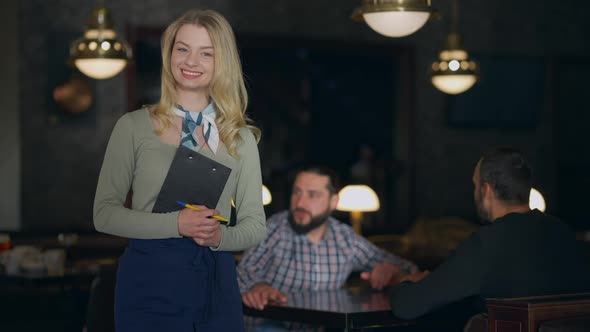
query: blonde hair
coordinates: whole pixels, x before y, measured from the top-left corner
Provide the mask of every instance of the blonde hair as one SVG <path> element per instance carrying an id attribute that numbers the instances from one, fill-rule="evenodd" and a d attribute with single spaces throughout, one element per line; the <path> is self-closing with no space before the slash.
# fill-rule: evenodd
<path id="1" fill-rule="evenodd" d="M 216 123 L 218 127 L 221 141 L 225 144 L 231 156 L 237 156 L 237 147 L 240 139 L 239 130 L 245 127 L 252 131 L 258 143 L 261 133 L 257 127 L 250 125 L 251 121 L 246 114 L 246 109 L 248 101 L 248 97 L 243 77 L 242 68 L 237 48 L 234 34 L 230 25 L 224 17 L 215 11 L 195 9 L 188 11 L 168 26 L 161 38 L 162 67 L 161 80 L 161 98 L 154 110 L 154 117 L 163 125 L 157 132 L 161 132 L 172 125 L 171 119 L 172 115 L 170 110 L 177 104 L 176 83 L 173 76 L 170 62 L 172 50 L 178 30 L 186 24 L 193 24 L 206 29 L 214 47 L 214 73 L 208 88 L 209 95 L 214 101 L 216 113 Z"/>

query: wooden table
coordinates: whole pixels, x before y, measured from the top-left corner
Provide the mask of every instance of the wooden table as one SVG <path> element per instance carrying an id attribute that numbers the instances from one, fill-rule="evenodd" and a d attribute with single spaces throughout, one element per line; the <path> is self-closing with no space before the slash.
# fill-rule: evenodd
<path id="1" fill-rule="evenodd" d="M 398 319 L 391 313 L 388 295 L 384 292 L 375 291 L 365 288 L 358 287 L 325 291 L 309 291 L 287 294 L 288 303 L 284 304 L 268 304 L 263 311 L 244 307 L 244 313 L 249 316 L 260 317 L 274 320 L 295 322 L 323 326 L 327 328 L 339 328 L 348 331 L 358 331 L 364 328 L 382 326 L 403 326 L 412 325 L 416 322 Z"/>

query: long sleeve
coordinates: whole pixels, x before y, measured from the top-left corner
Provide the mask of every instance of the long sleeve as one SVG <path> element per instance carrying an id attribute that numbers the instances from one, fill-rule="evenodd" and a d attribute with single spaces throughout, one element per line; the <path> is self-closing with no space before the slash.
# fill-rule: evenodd
<path id="1" fill-rule="evenodd" d="M 280 229 L 277 223 L 272 223 L 277 214 L 269 219 L 268 223 L 269 225 L 268 235 L 263 242 L 252 248 L 247 250 L 243 253 L 242 258 L 237 268 L 238 283 L 241 293 L 243 294 L 250 290 L 255 284 L 263 282 L 271 284 L 271 280 L 267 280 L 270 265 L 272 264 L 275 253 L 272 249 L 280 239 Z"/>
<path id="2" fill-rule="evenodd" d="M 479 235 L 475 234 L 456 249 L 452 255 L 428 276 L 416 283 L 406 282 L 399 285 L 392 291 L 391 304 L 393 313 L 398 317 L 404 319 L 413 319 L 442 306 L 479 293 L 483 278 L 486 258 L 482 253 L 482 247 Z"/>
<path id="3" fill-rule="evenodd" d="M 418 271 L 418 269 L 416 265 L 409 261 L 400 257 L 387 252 L 379 248 L 363 237 L 351 231 L 349 236 L 352 237 L 353 245 L 353 256 L 354 270 L 360 271 L 365 270 L 370 270 L 376 265 L 383 262 L 388 262 L 398 266 L 405 272 L 410 273 Z"/>
<path id="4" fill-rule="evenodd" d="M 153 207 L 156 201 L 178 147 L 164 142 L 155 132 L 147 108 L 126 114 L 119 119 L 112 132 L 106 151 L 98 182 L 94 205 L 94 224 L 98 231 L 129 238 L 146 239 L 179 238 L 177 222 L 179 212 L 163 213 L 152 213 Z M 206 156 L 231 168 L 232 172 L 216 207 L 223 216 L 231 215 L 231 199 L 235 197 L 237 216 L 236 227 L 221 226 L 221 244 L 212 250 L 238 251 L 250 247 L 261 241 L 265 235 L 265 219 L 261 194 L 261 174 L 258 150 L 254 137 L 249 129 L 243 127 L 239 132 L 241 139 L 236 156 L 231 156 L 222 145 L 215 154 L 209 151 L 198 151 Z M 132 208 L 128 209 L 123 206 L 126 197 L 130 189 L 133 189 Z"/>
<path id="5" fill-rule="evenodd" d="M 244 128 L 240 132 L 243 142 L 239 150 L 239 160 L 237 170 L 237 182 L 235 194 L 237 221 L 235 227 L 222 227 L 222 240 L 219 246 L 215 250 L 240 251 L 256 245 L 266 237 L 266 222 L 262 201 L 262 181 L 259 154 L 255 138 L 249 129 Z"/>
<path id="6" fill-rule="evenodd" d="M 124 207 L 125 198 L 131 187 L 136 168 L 136 140 L 133 133 L 136 127 L 134 122 L 138 120 L 139 112 L 133 112 L 120 117 L 113 130 L 105 154 L 98 181 L 94 203 L 94 224 L 97 231 L 124 237 L 142 239 L 153 239 L 179 237 L 177 226 L 178 212 L 158 214 L 145 211 L 128 209 Z"/>

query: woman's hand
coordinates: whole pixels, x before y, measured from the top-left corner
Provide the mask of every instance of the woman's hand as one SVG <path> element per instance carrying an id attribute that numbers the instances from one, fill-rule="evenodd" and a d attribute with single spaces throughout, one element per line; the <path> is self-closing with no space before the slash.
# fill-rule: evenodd
<path id="1" fill-rule="evenodd" d="M 197 211 L 192 209 L 185 208 L 179 213 L 178 220 L 178 229 L 180 235 L 193 238 L 196 243 L 202 246 L 206 246 L 215 247 L 219 246 L 221 239 L 221 227 L 218 221 L 210 217 L 218 213 L 216 210 L 197 205 L 201 210 Z"/>

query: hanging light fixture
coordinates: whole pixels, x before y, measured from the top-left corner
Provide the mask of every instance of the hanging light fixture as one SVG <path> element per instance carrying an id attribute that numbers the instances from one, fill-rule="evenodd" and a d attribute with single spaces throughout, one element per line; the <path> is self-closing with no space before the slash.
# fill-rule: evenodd
<path id="1" fill-rule="evenodd" d="M 84 36 L 71 43 L 70 52 L 71 59 L 76 67 L 83 73 L 91 78 L 100 79 L 106 79 L 114 76 L 123 70 L 132 57 L 132 53 L 131 49 L 124 40 L 118 38 L 112 21 L 110 11 L 101 4 L 92 11 L 89 19 Z"/>
<path id="2" fill-rule="evenodd" d="M 458 9 L 457 0 L 452 0 L 451 28 L 443 49 L 440 51 L 438 59 L 432 63 L 431 70 L 431 81 L 436 88 L 447 94 L 459 94 L 465 92 L 477 82 L 478 78 L 478 67 L 476 62 L 469 58 L 469 55 L 462 45 L 462 41 L 461 37 L 458 33 Z"/>
<path id="3" fill-rule="evenodd" d="M 431 4 L 430 0 L 362 0 L 362 4 L 352 13 L 352 19 L 360 22 L 365 21 L 367 25 L 377 32 L 388 37 L 403 37 L 412 34 L 423 26 L 428 19 L 431 13 Z"/>

